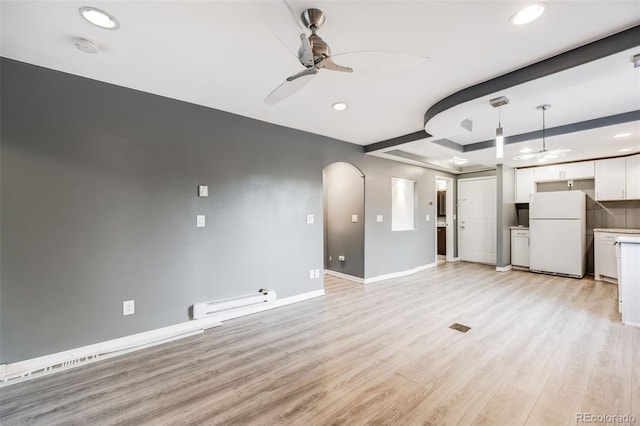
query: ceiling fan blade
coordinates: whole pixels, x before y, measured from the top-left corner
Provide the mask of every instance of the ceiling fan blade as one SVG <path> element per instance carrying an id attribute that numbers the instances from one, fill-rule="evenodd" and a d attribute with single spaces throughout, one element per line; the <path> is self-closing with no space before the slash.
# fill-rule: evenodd
<path id="1" fill-rule="evenodd" d="M 298 58 L 303 65 L 308 68 L 314 66 L 314 61 L 312 49 L 308 38 L 304 32 L 300 34 L 301 45 L 298 52 Z"/>
<path id="2" fill-rule="evenodd" d="M 429 58 L 418 55 L 404 53 L 377 51 L 358 51 L 354 52 L 348 52 L 332 55 L 332 58 L 339 58 L 341 62 L 349 63 L 355 72 L 376 73 L 386 73 L 415 71 L 424 65 Z"/>
<path id="3" fill-rule="evenodd" d="M 301 60 L 300 52 L 303 48 L 300 42 L 300 37 L 306 30 L 303 26 L 300 19 L 295 19 L 293 10 L 289 4 L 283 0 L 277 1 L 263 1 L 255 2 L 257 8 L 264 21 L 267 28 L 278 42 L 295 57 Z"/>
<path id="4" fill-rule="evenodd" d="M 277 87 L 265 98 L 264 103 L 271 105 L 275 105 L 299 90 L 305 85 L 310 82 L 312 78 L 319 71 L 315 68 L 309 68 L 289 77 Z"/>
<path id="5" fill-rule="evenodd" d="M 345 67 L 337 64 L 330 58 L 332 57 L 328 57 L 323 59 L 315 66 L 318 68 L 323 68 L 335 71 L 346 72 L 353 72 L 353 69 L 349 67 Z"/>
<path id="6" fill-rule="evenodd" d="M 296 24 L 303 33 L 306 29 L 302 24 L 300 16 L 300 14 L 296 14 L 296 13 L 293 9 L 293 8 L 287 0 L 282 0 L 285 5 L 289 11 L 290 14 Z"/>

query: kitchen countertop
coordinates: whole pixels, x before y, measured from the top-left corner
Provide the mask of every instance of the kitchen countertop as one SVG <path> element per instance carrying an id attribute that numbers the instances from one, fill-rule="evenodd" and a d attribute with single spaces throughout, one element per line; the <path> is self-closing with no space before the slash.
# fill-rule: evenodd
<path id="1" fill-rule="evenodd" d="M 615 233 L 634 234 L 640 234 L 640 229 L 636 229 L 614 228 L 595 228 L 594 227 L 593 232 L 604 232 Z"/>
<path id="2" fill-rule="evenodd" d="M 510 226 L 510 229 L 515 230 L 513 229 L 518 230 L 529 230 L 529 227 L 521 226 Z"/>

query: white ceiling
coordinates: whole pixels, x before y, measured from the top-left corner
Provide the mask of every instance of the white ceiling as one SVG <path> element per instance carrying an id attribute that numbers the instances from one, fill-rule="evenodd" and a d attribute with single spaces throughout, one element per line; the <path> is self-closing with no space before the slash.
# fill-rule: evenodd
<path id="1" fill-rule="evenodd" d="M 297 15 L 309 7 L 322 8 L 328 19 L 319 32 L 335 53 L 369 50 L 406 53 L 430 58 L 416 71 L 348 74 L 322 70 L 306 87 L 273 107 L 262 103 L 266 95 L 287 77 L 302 69 L 296 58 L 282 45 L 297 45 L 296 26 L 282 1 L 43 1 L 1 1 L 1 56 L 226 111 L 363 145 L 422 130 L 424 112 L 438 100 L 469 86 L 620 31 L 640 23 L 640 1 L 548 1 L 546 14 L 532 24 L 518 27 L 509 24 L 509 17 L 525 3 L 520 1 L 289 1 Z M 541 119 L 534 107 L 539 103 L 552 103 L 547 122 L 553 125 L 588 111 L 593 87 L 615 87 L 612 93 L 625 92 L 618 77 L 601 75 L 604 68 L 595 67 L 597 79 L 590 72 L 579 77 L 584 83 L 566 85 L 577 80 L 560 76 L 505 93 L 513 102 L 502 109 L 505 132 L 520 129 L 535 129 Z M 489 97 L 462 105 L 432 121 L 433 134 L 466 144 L 490 138 L 497 118 L 495 109 L 487 107 Z M 93 6 L 110 12 L 122 25 L 117 31 L 102 30 L 85 22 L 77 12 L 80 6 Z M 397 148 L 441 160 L 460 154 L 423 140 Z M 97 42 L 101 51 L 92 56 L 74 48 L 71 39 L 80 36 Z M 495 164 L 492 149 L 469 154 L 469 160 L 489 165 Z M 460 134 L 459 115 L 473 117 L 475 135 Z M 595 156 L 598 143 L 577 145 L 586 157 Z M 348 110 L 336 113 L 330 106 L 337 101 L 348 102 Z M 638 90 L 638 69 L 631 76 L 631 92 Z M 613 106 L 608 100 L 605 104 L 610 111 L 628 107 Z M 609 91 L 597 90 L 598 98 Z"/>

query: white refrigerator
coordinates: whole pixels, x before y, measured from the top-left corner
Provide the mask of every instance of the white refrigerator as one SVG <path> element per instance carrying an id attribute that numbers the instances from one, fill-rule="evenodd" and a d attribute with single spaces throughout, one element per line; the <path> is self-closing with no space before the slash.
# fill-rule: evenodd
<path id="1" fill-rule="evenodd" d="M 586 261 L 586 195 L 581 191 L 544 192 L 532 194 L 530 202 L 530 271 L 581 278 L 585 275 Z"/>

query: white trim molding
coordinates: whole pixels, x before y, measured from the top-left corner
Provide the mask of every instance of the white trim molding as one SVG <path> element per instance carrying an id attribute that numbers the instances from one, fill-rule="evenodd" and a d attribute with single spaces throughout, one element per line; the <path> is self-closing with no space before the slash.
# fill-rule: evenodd
<path id="1" fill-rule="evenodd" d="M 325 270 L 325 274 L 352 281 L 360 284 L 364 284 L 365 282 L 366 281 L 362 278 L 339 272 L 330 270 Z"/>
<path id="2" fill-rule="evenodd" d="M 206 330 L 215 327 L 221 326 L 223 321 L 276 308 L 325 295 L 324 289 L 313 291 L 273 301 L 226 311 L 204 318 L 181 323 L 73 349 L 13 363 L 0 365 L 0 387 L 61 371 L 146 348 L 202 333 Z"/>
<path id="3" fill-rule="evenodd" d="M 496 266 L 496 271 L 501 272 L 505 272 L 511 270 L 513 268 L 512 265 L 507 265 L 503 267 L 500 267 Z"/>
<path id="4" fill-rule="evenodd" d="M 437 262 L 429 264 L 420 266 L 409 270 L 391 273 L 377 276 L 364 279 L 364 284 L 368 284 L 377 282 L 393 278 L 403 277 L 409 275 L 425 270 L 437 267 Z"/>
<path id="5" fill-rule="evenodd" d="M 429 264 L 420 266 L 409 270 L 391 273 L 368 278 L 362 278 L 338 272 L 330 270 L 325 270 L 325 274 L 348 280 L 361 284 L 368 284 L 393 278 L 401 277 L 409 275 L 425 270 L 433 268 L 437 266 L 437 262 Z"/>
<path id="6" fill-rule="evenodd" d="M 623 322 L 623 325 L 633 327 L 640 328 L 640 324 L 631 322 Z"/>

